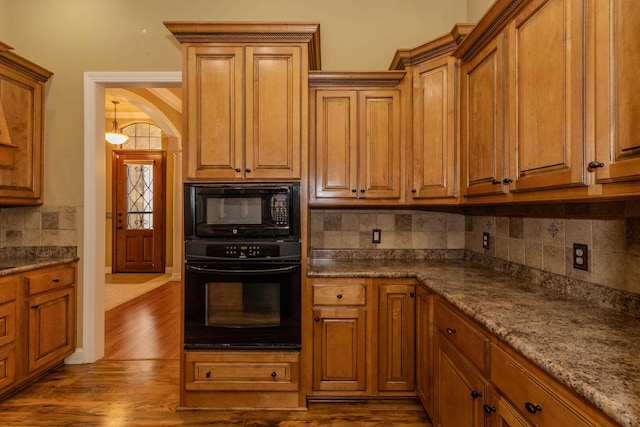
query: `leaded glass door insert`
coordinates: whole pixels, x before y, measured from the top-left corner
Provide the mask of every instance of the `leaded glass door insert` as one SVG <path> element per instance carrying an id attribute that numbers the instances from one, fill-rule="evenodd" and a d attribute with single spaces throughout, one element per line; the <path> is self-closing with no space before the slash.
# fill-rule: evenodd
<path id="1" fill-rule="evenodd" d="M 154 167 L 153 163 L 125 162 L 127 182 L 127 216 L 126 223 L 129 230 L 145 229 L 149 230 L 153 230 L 153 197 L 154 193 L 153 184 L 153 172 Z"/>

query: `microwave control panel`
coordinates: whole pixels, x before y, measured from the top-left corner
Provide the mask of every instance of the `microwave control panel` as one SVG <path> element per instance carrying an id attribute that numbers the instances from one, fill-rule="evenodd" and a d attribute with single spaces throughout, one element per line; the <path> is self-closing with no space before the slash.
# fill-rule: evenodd
<path id="1" fill-rule="evenodd" d="M 288 225 L 289 214 L 288 203 L 289 198 L 288 194 L 277 194 L 272 197 L 271 204 L 271 212 L 272 220 L 278 225 Z"/>
<path id="2" fill-rule="evenodd" d="M 207 245 L 206 254 L 209 257 L 238 259 L 249 258 L 263 258 L 278 257 L 280 253 L 278 245 L 262 244 L 254 243 L 250 244 L 238 243 L 230 243 L 226 244 L 221 244 Z"/>

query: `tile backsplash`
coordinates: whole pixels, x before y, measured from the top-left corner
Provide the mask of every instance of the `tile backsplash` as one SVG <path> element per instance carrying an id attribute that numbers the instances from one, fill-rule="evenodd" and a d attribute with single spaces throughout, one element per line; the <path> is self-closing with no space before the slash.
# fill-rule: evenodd
<path id="1" fill-rule="evenodd" d="M 465 243 L 465 221 L 463 215 L 449 213 L 407 210 L 365 209 L 351 210 L 311 209 L 310 229 L 311 249 L 457 249 L 464 249 Z M 381 233 L 380 243 L 372 243 L 372 233 L 374 229 L 379 229 Z"/>
<path id="2" fill-rule="evenodd" d="M 77 212 L 76 207 L 70 206 L 44 206 L 1 208 L 0 213 L 0 248 L 6 255 L 9 251 L 15 256 L 21 256 L 27 249 L 31 254 L 31 248 L 38 248 L 37 253 L 41 254 L 52 253 L 43 248 L 76 248 L 78 244 Z"/>
<path id="3" fill-rule="evenodd" d="M 468 252 L 486 256 L 584 282 L 588 282 L 640 295 L 640 200 L 610 202 L 494 206 L 453 208 L 457 213 L 416 210 L 372 209 L 345 210 L 329 209 L 312 209 L 310 226 L 311 249 L 464 249 Z M 572 256 L 574 243 L 588 244 L 588 271 L 574 269 Z M 381 241 L 378 245 L 371 242 L 373 229 L 381 229 Z M 489 249 L 482 249 L 482 236 L 485 231 L 490 234 Z"/>

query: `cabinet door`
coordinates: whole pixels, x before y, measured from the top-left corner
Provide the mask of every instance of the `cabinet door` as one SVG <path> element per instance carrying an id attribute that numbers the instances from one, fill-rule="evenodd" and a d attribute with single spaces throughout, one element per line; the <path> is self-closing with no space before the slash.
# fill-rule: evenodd
<path id="1" fill-rule="evenodd" d="M 185 114 L 188 119 L 187 128 L 188 135 L 187 154 L 188 161 L 187 177 L 197 179 L 215 179 L 242 178 L 244 169 L 243 137 L 244 127 L 243 73 L 244 59 L 243 47 L 234 46 L 190 46 L 186 48 L 187 86 L 187 110 Z"/>
<path id="2" fill-rule="evenodd" d="M 357 198 L 357 149 L 358 145 L 357 110 L 357 91 L 339 91 L 319 90 L 316 94 L 316 121 L 315 192 L 317 198 Z"/>
<path id="3" fill-rule="evenodd" d="M 383 391 L 409 391 L 414 390 L 415 376 L 415 284 L 391 284 L 379 283 L 378 289 L 378 390 Z"/>
<path id="4" fill-rule="evenodd" d="M 440 333 L 436 333 L 435 388 L 435 425 L 439 427 L 478 426 L 485 426 L 484 402 L 487 391 L 487 385 L 483 379 L 463 358 L 454 348 L 443 339 L 438 338 Z"/>
<path id="5" fill-rule="evenodd" d="M 42 161 L 43 117 L 44 113 L 43 102 L 43 84 L 33 80 L 11 69 L 0 66 L 0 103 L 3 107 L 6 125 L 10 138 L 11 145 L 5 150 L 7 158 L 3 154 L 2 165 L 0 169 L 0 201 L 7 203 L 36 204 L 41 203 L 42 195 Z M 4 135 L 1 141 L 8 141 Z"/>
<path id="6" fill-rule="evenodd" d="M 504 37 L 501 35 L 487 45 L 464 66 L 462 86 L 463 96 L 462 101 L 463 109 L 462 113 L 463 117 L 462 130 L 465 157 L 466 197 L 506 193 L 506 187 L 503 183 L 505 169 L 504 124 L 504 70 Z"/>
<path id="7" fill-rule="evenodd" d="M 30 298 L 29 303 L 28 329 L 29 333 L 29 351 L 28 371 L 31 372 L 48 364 L 58 361 L 67 356 L 73 351 L 75 344 L 75 295 L 73 287 L 67 287 L 53 291 L 39 294 Z"/>
<path id="8" fill-rule="evenodd" d="M 586 176 L 584 152 L 584 50 L 585 31 L 584 2 L 569 0 L 536 0 L 531 2 L 507 25 L 508 62 L 507 66 L 508 86 L 506 99 L 508 104 L 507 132 L 510 149 L 510 170 L 507 178 L 514 181 L 508 185 L 512 192 L 586 185 Z"/>
<path id="9" fill-rule="evenodd" d="M 455 104 L 456 67 L 454 58 L 445 58 L 440 60 L 419 65 L 413 71 L 413 169 L 412 199 L 454 198 L 457 194 L 457 183 L 456 174 L 458 161 L 456 157 Z"/>
<path id="10" fill-rule="evenodd" d="M 364 308 L 327 308 L 314 311 L 313 340 L 313 390 L 352 391 L 364 391 L 366 386 L 365 379 L 365 321 L 366 317 Z"/>
<path id="11" fill-rule="evenodd" d="M 302 126 L 302 111 L 306 111 L 302 104 L 302 71 L 301 48 L 296 46 L 248 46 L 246 50 L 246 125 L 246 159 L 245 168 L 246 178 L 265 179 L 300 179 Z"/>
<path id="12" fill-rule="evenodd" d="M 635 1 L 611 0 L 594 1 L 594 29 L 596 39 L 594 59 L 595 63 L 595 72 L 592 83 L 595 91 L 595 125 L 596 167 L 602 165 L 595 171 L 598 183 L 634 180 L 640 179 L 640 106 L 636 91 L 629 88 L 639 88 L 640 52 L 636 44 L 640 37 L 640 3 Z"/>
<path id="13" fill-rule="evenodd" d="M 526 422 L 517 410 L 512 407 L 510 403 L 500 396 L 493 392 L 492 405 L 489 406 L 488 410 L 492 411 L 490 415 L 491 421 L 491 427 L 532 427 L 527 421 Z"/>
<path id="14" fill-rule="evenodd" d="M 428 413 L 433 413 L 433 358 L 434 354 L 433 339 L 433 296 L 421 286 L 417 286 L 416 291 L 416 356 L 416 388 L 417 394 Z"/>
<path id="15" fill-rule="evenodd" d="M 359 166 L 359 191 L 359 198 L 374 198 L 399 199 L 401 195 L 400 122 L 400 95 L 398 90 L 370 90 L 359 92 Z"/>

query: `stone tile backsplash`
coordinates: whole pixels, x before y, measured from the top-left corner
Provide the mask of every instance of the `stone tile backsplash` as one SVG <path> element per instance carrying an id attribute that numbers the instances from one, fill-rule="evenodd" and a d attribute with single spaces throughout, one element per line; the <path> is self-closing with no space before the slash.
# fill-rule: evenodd
<path id="1" fill-rule="evenodd" d="M 310 227 L 311 249 L 318 249 L 438 249 L 464 249 L 465 241 L 464 216 L 460 214 L 411 210 L 362 209 L 352 210 L 312 209 L 311 214 Z M 372 229 L 381 229 L 381 243 L 372 243 Z"/>
<path id="2" fill-rule="evenodd" d="M 41 247 L 78 247 L 77 213 L 76 208 L 71 206 L 44 206 L 5 208 L 0 209 L 0 247 L 5 249 L 12 248 Z"/>

